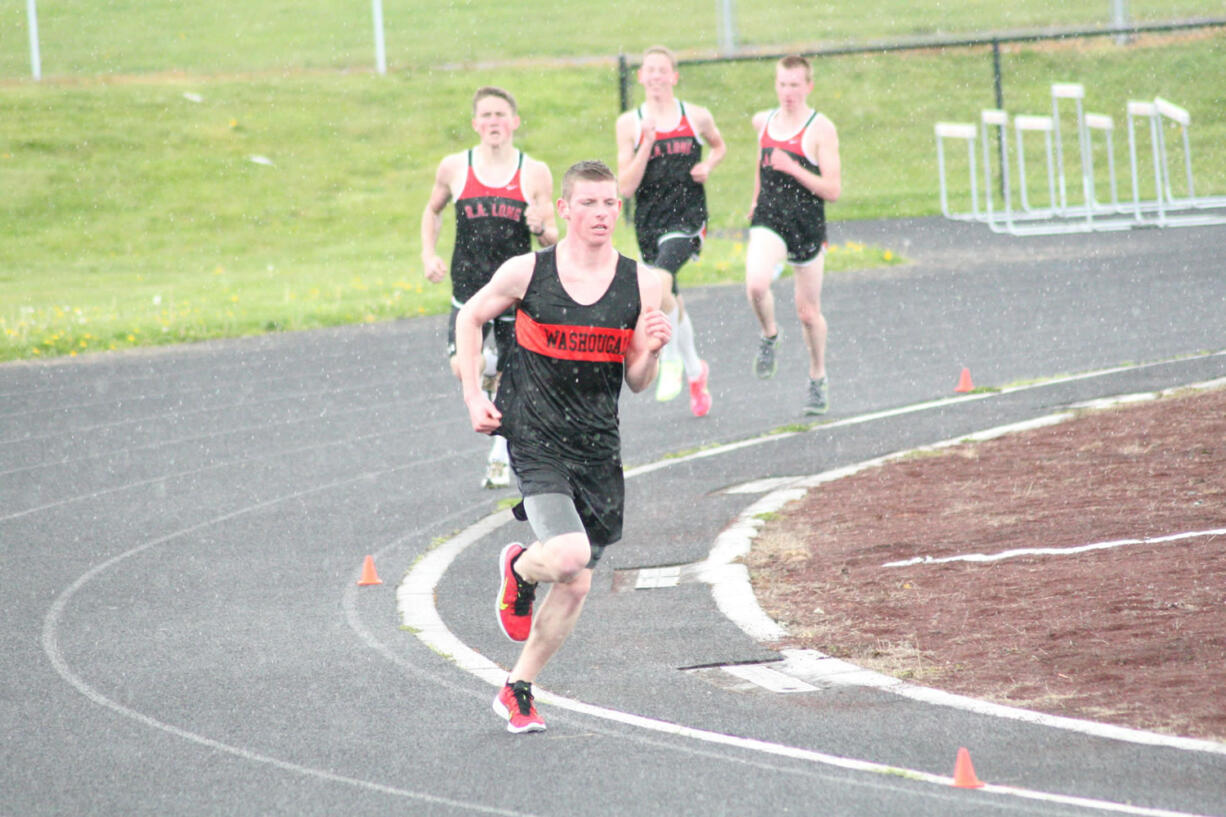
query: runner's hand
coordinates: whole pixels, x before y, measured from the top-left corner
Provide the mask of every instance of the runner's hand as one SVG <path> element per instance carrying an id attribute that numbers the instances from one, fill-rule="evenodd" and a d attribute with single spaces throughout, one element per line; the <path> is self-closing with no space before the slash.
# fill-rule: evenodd
<path id="1" fill-rule="evenodd" d="M 543 209 L 530 202 L 525 209 L 524 214 L 525 222 L 531 233 L 539 238 L 545 232 Z"/>
<path id="2" fill-rule="evenodd" d="M 641 140 L 640 147 L 653 145 L 656 139 L 656 128 L 653 117 L 644 117 L 641 122 Z"/>
<path id="3" fill-rule="evenodd" d="M 465 400 L 473 430 L 480 433 L 488 434 L 499 428 L 501 424 L 501 414 L 493 403 L 484 392 L 479 392 L 474 396 Z"/>
<path id="4" fill-rule="evenodd" d="M 772 149 L 769 160 L 770 165 L 774 170 L 791 175 L 795 175 L 795 171 L 800 168 L 799 163 L 789 154 L 785 151 L 778 149 Z"/>
<path id="5" fill-rule="evenodd" d="M 432 282 L 437 283 L 442 281 L 447 276 L 447 267 L 442 258 L 437 255 L 433 255 L 425 262 L 425 277 Z"/>
<path id="6" fill-rule="evenodd" d="M 668 318 L 663 312 L 656 308 L 649 306 L 644 310 L 643 321 L 643 327 L 648 340 L 648 352 L 657 353 L 671 339 L 672 333 L 671 324 Z"/>

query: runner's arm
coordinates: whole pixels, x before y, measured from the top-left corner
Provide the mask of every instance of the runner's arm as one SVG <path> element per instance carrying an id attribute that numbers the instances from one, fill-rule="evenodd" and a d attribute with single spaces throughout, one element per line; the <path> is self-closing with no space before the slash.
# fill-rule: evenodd
<path id="1" fill-rule="evenodd" d="M 555 244 L 559 238 L 553 205 L 553 181 L 551 173 L 547 165 L 537 160 L 529 160 L 525 167 L 525 195 L 528 201 L 525 218 L 530 230 L 542 248 Z"/>
<path id="2" fill-rule="evenodd" d="M 771 163 L 773 168 L 792 176 L 810 192 L 828 202 L 836 201 L 841 193 L 841 168 L 836 130 L 828 118 L 820 114 L 805 135 L 805 149 L 807 154 L 814 155 L 820 172 L 815 173 L 806 169 L 783 150 L 771 151 Z"/>
<path id="3" fill-rule="evenodd" d="M 765 126 L 769 112 L 761 111 L 753 116 L 752 123 L 756 136 L 755 141 L 755 149 L 753 154 L 754 166 L 754 186 L 747 220 L 752 222 L 760 192 L 761 181 L 760 176 L 760 150 L 756 148 L 760 143 L 762 130 Z"/>
<path id="4" fill-rule="evenodd" d="M 642 139 L 636 148 L 635 141 L 636 112 L 630 111 L 619 116 L 616 125 L 616 131 L 618 155 L 618 192 L 621 197 L 628 198 L 634 195 L 641 182 L 654 145 L 655 137 L 654 123 L 649 119 L 642 120 Z"/>
<path id="5" fill-rule="evenodd" d="M 489 282 L 470 298 L 458 312 L 456 320 L 456 358 L 462 384 L 463 395 L 473 429 L 482 433 L 490 433 L 500 426 L 501 414 L 481 388 L 481 377 L 485 364 L 482 349 L 483 325 L 503 314 L 522 299 L 530 280 L 535 262 L 535 254 L 530 253 L 509 259 L 494 274 Z"/>
<path id="6" fill-rule="evenodd" d="M 691 175 L 694 181 L 700 183 L 706 183 L 712 170 L 722 162 L 726 152 L 726 144 L 714 122 L 713 117 L 706 108 L 691 105 L 688 110 L 692 115 L 695 125 L 695 129 L 708 147 L 707 157 L 691 169 Z"/>
<path id="7" fill-rule="evenodd" d="M 638 280 L 642 307 L 625 360 L 625 381 L 633 392 L 641 392 L 654 381 L 657 373 L 659 352 L 671 337 L 671 324 L 659 307 L 662 291 L 660 277 L 655 269 L 640 263 L 638 267 Z"/>
<path id="8" fill-rule="evenodd" d="M 431 281 L 436 283 L 442 281 L 447 274 L 447 265 L 437 253 L 436 247 L 442 226 L 442 213 L 452 196 L 451 189 L 452 162 L 448 156 L 439 164 L 428 201 L 423 211 L 421 221 L 421 254 L 425 276 Z"/>

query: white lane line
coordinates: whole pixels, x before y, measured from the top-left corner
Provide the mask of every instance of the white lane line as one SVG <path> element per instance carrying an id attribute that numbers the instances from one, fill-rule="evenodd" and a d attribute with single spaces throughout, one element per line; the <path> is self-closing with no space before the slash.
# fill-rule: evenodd
<path id="1" fill-rule="evenodd" d="M 1078 546 L 1059 548 L 1052 547 L 1042 548 L 1017 548 L 990 554 L 978 553 L 961 554 L 943 557 L 921 556 L 905 560 L 883 563 L 883 568 L 902 567 L 924 564 L 937 564 L 961 561 L 981 563 L 993 562 L 1028 556 L 1062 556 L 1135 545 L 1156 544 L 1185 540 L 1191 538 L 1226 535 L 1226 528 L 1221 528 L 1203 531 L 1187 532 L 1157 537 L 1152 537 L 1116 540 Z"/>
<path id="2" fill-rule="evenodd" d="M 776 641 L 786 636 L 786 631 L 764 613 L 751 589 L 725 586 L 749 581 L 747 572 L 730 569 L 745 566 L 732 563 L 750 551 L 752 542 L 762 525 L 761 515 L 778 509 L 804 494 L 803 488 L 788 487 L 766 495 L 745 509 L 720 536 L 705 563 L 704 576 L 713 583 L 713 593 L 722 612 L 745 632 L 766 641 Z M 910 684 L 839 661 L 841 675 L 845 682 L 875 687 L 916 700 L 1039 725 L 1141 744 L 1216 754 L 1226 754 L 1226 743 L 1167 735 L 1077 719 L 1060 717 L 981 701 Z M 971 440 L 983 440 L 1062 421 L 1075 415 L 1069 412 L 1061 412 L 1047 417 L 996 427 L 905 452 L 900 452 L 795 480 L 794 486 L 813 487 L 923 451 L 947 447 Z M 1158 392 L 1152 396 L 1164 396 L 1190 390 L 1204 390 L 1226 386 L 1226 378 Z M 1124 395 L 1120 402 L 1135 402 L 1139 395 Z M 1099 408 L 1111 405 L 1111 401 L 1094 401 Z M 763 638 L 774 626 L 776 636 Z"/>
<path id="3" fill-rule="evenodd" d="M 109 698 L 93 687 L 71 668 L 60 647 L 60 623 L 67 606 L 79 591 L 96 578 L 127 559 L 176 539 L 275 505 L 323 492 L 381 475 L 376 472 L 336 481 L 254 504 L 154 539 L 130 549 L 96 565 L 78 578 L 56 598 L 44 618 L 42 637 L 43 651 L 54 669 L 62 678 L 92 703 L 151 728 L 216 751 L 299 775 L 435 805 L 504 817 L 535 817 L 535 815 L 396 787 L 295 763 L 221 741 L 159 720 Z"/>
<path id="4" fill-rule="evenodd" d="M 775 666 L 777 670 L 821 688 L 833 686 L 871 687 L 933 705 L 945 706 L 975 713 L 1144 745 L 1226 755 L 1226 744 L 1191 738 L 1185 738 L 1078 719 L 1052 715 L 990 702 L 911 684 L 893 677 L 872 671 L 813 650 L 783 650 L 784 660 Z"/>
<path id="5" fill-rule="evenodd" d="M 435 588 L 459 552 L 510 520 L 508 512 L 495 513 L 429 551 L 410 570 L 396 592 L 403 624 L 430 648 L 496 688 L 505 682 L 506 670 L 460 641 L 443 623 L 434 604 Z M 805 487 L 784 487 L 752 503 L 716 540 L 707 560 L 699 564 L 701 579 L 710 583 L 719 609 L 745 631 L 761 640 L 774 640 L 786 632 L 762 611 L 752 591 L 745 566 L 732 561 L 746 553 L 768 514 L 805 493 Z M 573 712 L 654 731 L 852 770 L 897 776 L 941 786 L 953 786 L 952 777 L 703 730 L 589 704 L 535 688 L 539 701 Z M 978 791 L 1144 817 L 1198 817 L 1202 815 L 991 784 L 987 784 Z M 1074 730 L 1079 722 L 967 699 L 968 703 L 985 706 L 973 711 Z M 710 449 L 685 457 L 666 460 L 626 472 L 629 478 L 692 459 L 707 457 L 793 435 L 789 433 Z M 1226 745 L 1141 732 L 1147 739 L 1138 741 L 1167 747 L 1226 753 Z M 899 685 L 881 688 L 940 705 L 958 706 L 957 696 L 917 687 L 901 693 Z M 1008 433 L 1005 429 L 1061 421 L 1042 419 L 1004 426 L 936 444 L 942 446 Z M 1134 731 L 1085 722 L 1095 736 L 1135 741 Z M 830 480 L 823 473 L 784 484 L 809 486 Z M 895 416 L 919 409 L 914 407 L 881 413 L 877 416 Z M 877 465 L 900 454 L 871 461 Z M 924 406 L 944 405 L 952 401 L 938 401 Z M 849 425 L 862 420 L 853 419 L 840 424 Z M 1206 386 L 1202 383 L 1179 390 Z M 835 424 L 815 428 L 824 431 Z M 1211 384 L 1226 383 L 1226 377 Z"/>
<path id="6" fill-rule="evenodd" d="M 722 667 L 723 672 L 750 682 L 769 691 L 783 694 L 801 692 L 816 692 L 819 688 L 805 681 L 794 675 L 778 671 L 767 665 L 761 664 L 750 664 L 748 665 L 730 665 Z"/>
<path id="7" fill-rule="evenodd" d="M 492 686 L 499 687 L 506 681 L 506 670 L 460 641 L 443 623 L 434 604 L 435 587 L 455 558 L 467 547 L 510 521 L 510 512 L 502 511 L 480 521 L 453 538 L 433 548 L 412 567 L 397 590 L 398 605 L 404 625 L 431 649 Z M 772 742 L 714 732 L 598 706 L 559 695 L 537 686 L 534 690 L 538 701 L 579 714 L 642 729 L 704 742 L 855 771 L 894 776 L 945 787 L 953 787 L 953 778 L 922 771 L 803 749 Z M 1207 817 L 1201 815 L 991 784 L 986 784 L 979 791 L 1141 817 Z"/>
<path id="8" fill-rule="evenodd" d="M 1006 387 L 994 392 L 973 393 L 864 414 L 818 425 L 806 432 L 786 432 L 754 438 L 706 449 L 686 455 L 637 466 L 626 471 L 627 478 L 649 473 L 677 464 L 726 454 L 740 449 L 778 441 L 798 434 L 817 432 L 879 420 L 1018 392 L 1050 387 L 1127 371 L 1137 371 L 1182 361 L 1168 360 L 1134 366 L 1125 366 L 1057 378 L 1040 383 Z M 1226 385 L 1226 377 L 1189 386 L 1136 395 L 1126 395 L 1116 399 L 1125 400 L 1148 399 L 1169 395 L 1184 389 L 1211 389 Z M 1205 359 L 1226 355 L 1226 349 L 1184 359 Z M 1089 401 L 1072 408 L 1092 407 L 1097 401 Z M 958 443 L 951 440 L 950 445 Z"/>

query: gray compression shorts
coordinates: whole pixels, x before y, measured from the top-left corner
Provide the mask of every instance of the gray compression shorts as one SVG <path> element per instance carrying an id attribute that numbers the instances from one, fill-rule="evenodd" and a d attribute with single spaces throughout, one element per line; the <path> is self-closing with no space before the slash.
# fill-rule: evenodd
<path id="1" fill-rule="evenodd" d="M 572 533 L 586 533 L 578 512 L 571 497 L 560 493 L 546 493 L 525 497 L 523 501 L 525 515 L 537 539 L 543 542 L 557 536 Z M 587 567 L 594 568 L 603 554 L 605 545 L 590 544 L 591 550 L 591 557 Z"/>

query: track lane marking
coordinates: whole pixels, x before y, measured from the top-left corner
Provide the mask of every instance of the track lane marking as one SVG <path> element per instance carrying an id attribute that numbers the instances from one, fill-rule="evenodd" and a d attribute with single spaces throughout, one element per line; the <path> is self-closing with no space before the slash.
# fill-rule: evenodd
<path id="1" fill-rule="evenodd" d="M 784 631 L 761 610 L 749 584 L 746 568 L 732 561 L 748 551 L 752 537 L 763 524 L 759 514 L 780 508 L 811 487 L 903 456 L 906 452 L 896 453 L 808 477 L 800 477 L 751 504 L 716 540 L 701 570 L 722 612 L 751 635 L 765 641 Z M 497 688 L 505 682 L 506 670 L 460 641 L 444 624 L 434 604 L 435 586 L 461 551 L 510 520 L 510 512 L 503 511 L 485 518 L 429 551 L 410 571 L 396 591 L 403 625 L 436 652 L 453 660 L 458 666 Z M 852 770 L 898 776 L 932 784 L 953 786 L 951 777 L 704 730 L 611 709 L 560 696 L 539 687 L 535 689 L 538 700 L 571 711 L 640 728 Z M 977 713 L 1030 720 L 1041 725 L 1083 731 L 1076 726 L 1105 727 L 1091 735 L 1191 750 L 1226 753 L 1226 745 L 1065 719 L 990 704 Z M 924 403 L 822 425 L 807 432 L 792 432 L 729 444 L 627 470 L 627 478 L 643 475 L 674 464 L 718 455 L 765 442 L 777 441 L 798 434 L 825 430 L 1006 393 L 1004 390 Z M 986 783 L 981 791 L 1108 812 L 1153 817 L 1204 817 L 1188 813 Z M 1076 415 L 1069 411 L 956 437 L 924 448 L 948 447 L 972 440 L 990 439 L 1015 430 L 1059 423 Z M 962 702 L 944 692 L 927 699 L 925 689 L 889 686 L 883 689 L 937 705 L 960 706 Z M 1010 388 L 1010 392 L 1145 367 L 1120 367 L 1026 387 Z M 1214 388 L 1226 384 L 1226 377 L 1152 393 L 1156 397 L 1187 389 Z M 1146 399 L 1146 395 L 1125 395 L 1120 400 Z M 1140 735 L 1154 738 L 1137 741 Z"/>

